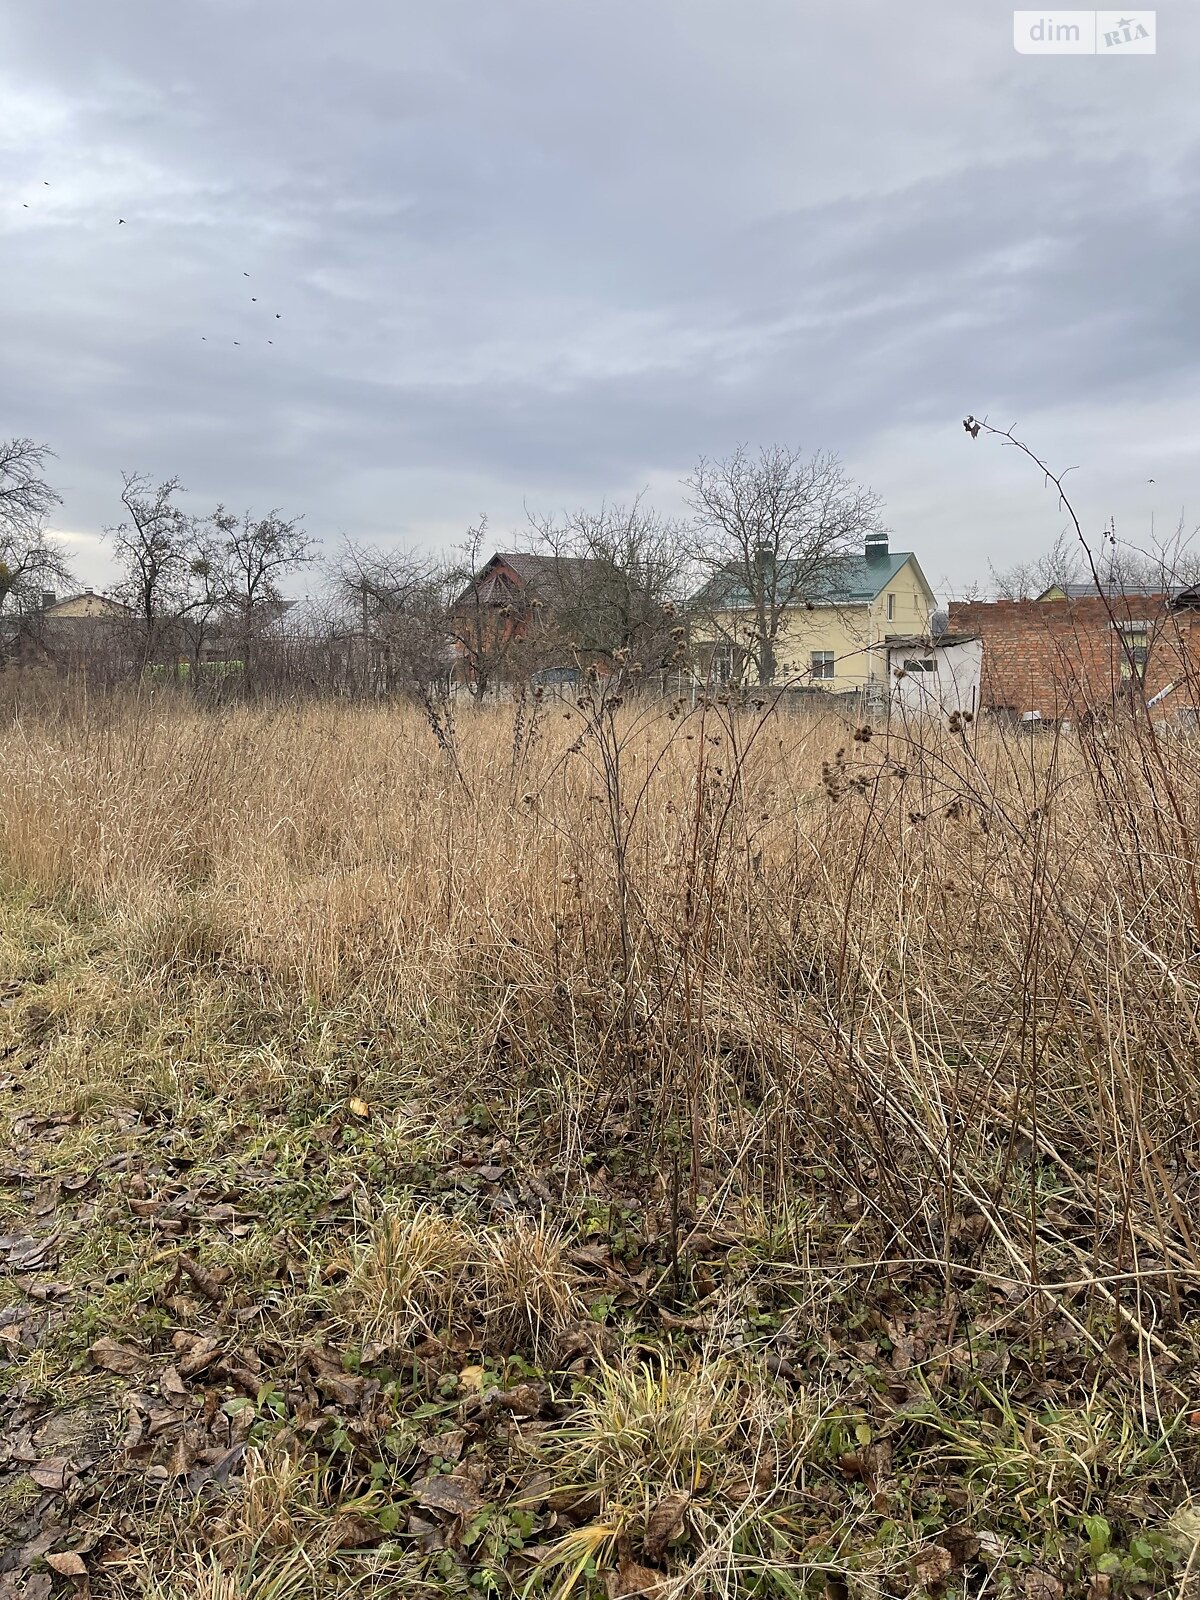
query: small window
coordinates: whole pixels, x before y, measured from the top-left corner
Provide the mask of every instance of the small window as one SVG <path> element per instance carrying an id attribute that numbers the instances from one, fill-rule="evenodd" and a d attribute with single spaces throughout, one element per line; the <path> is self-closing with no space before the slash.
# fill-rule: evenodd
<path id="1" fill-rule="evenodd" d="M 895 619 L 895 597 L 894 593 L 889 592 L 887 596 L 887 619 L 890 621 Z"/>
<path id="2" fill-rule="evenodd" d="M 714 646 L 710 656 L 708 673 L 710 683 L 717 687 L 727 686 L 738 681 L 742 672 L 742 652 L 730 643 Z"/>
<path id="3" fill-rule="evenodd" d="M 922 658 L 918 659 L 904 659 L 903 668 L 906 673 L 931 672 L 937 672 L 936 660 L 932 658 Z"/>
<path id="4" fill-rule="evenodd" d="M 1120 647 L 1120 677 L 1126 681 L 1135 678 L 1139 682 L 1144 682 L 1149 650 L 1149 626 L 1144 622 L 1117 624 L 1122 640 Z"/>
<path id="5" fill-rule="evenodd" d="M 811 664 L 810 675 L 815 680 L 832 680 L 835 675 L 834 671 L 835 655 L 832 650 L 816 650 L 811 652 Z"/>

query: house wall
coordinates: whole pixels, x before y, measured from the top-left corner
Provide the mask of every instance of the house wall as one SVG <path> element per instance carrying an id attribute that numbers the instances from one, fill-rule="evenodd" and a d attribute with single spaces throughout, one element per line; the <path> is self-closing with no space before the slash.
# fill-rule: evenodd
<path id="1" fill-rule="evenodd" d="M 980 703 L 983 645 L 982 639 L 970 639 L 954 644 L 922 650 L 910 645 L 890 648 L 888 652 L 892 702 L 904 712 L 919 715 L 947 715 L 956 711 L 974 714 Z M 937 668 L 933 673 L 913 672 L 897 677 L 896 668 L 903 669 L 904 661 L 917 657 L 934 660 Z"/>
<path id="2" fill-rule="evenodd" d="M 84 594 L 59 602 L 45 612 L 46 618 L 70 620 L 86 618 L 103 618 L 118 619 L 127 616 L 125 608 L 101 595 L 93 594 Z"/>
<path id="3" fill-rule="evenodd" d="M 821 686 L 835 692 L 859 687 L 867 681 L 869 647 L 872 641 L 869 606 L 862 605 L 819 606 L 810 611 L 802 608 L 789 612 L 781 627 L 777 645 L 777 676 L 781 681 L 806 676 L 811 672 L 811 652 L 833 650 L 835 657 L 833 680 L 819 680 Z"/>
<path id="4" fill-rule="evenodd" d="M 781 627 L 777 643 L 778 679 L 784 681 L 809 675 L 812 651 L 832 650 L 835 655 L 834 678 L 821 680 L 819 685 L 835 693 L 863 689 L 873 680 L 882 686 L 887 673 L 886 652 L 882 645 L 885 635 L 922 633 L 927 629 L 935 598 L 911 560 L 906 562 L 873 602 L 791 608 Z M 729 613 L 721 619 L 723 628 L 730 631 L 737 627 L 739 618 Z M 893 616 L 888 617 L 888 595 L 893 596 Z"/>
<path id="5" fill-rule="evenodd" d="M 960 602 L 950 604 L 951 630 L 981 634 L 984 645 L 981 698 L 984 709 L 1007 709 L 1020 716 L 1034 711 L 1047 720 L 1071 719 L 1114 703 L 1128 683 L 1128 665 L 1119 632 L 1112 623 L 1145 624 L 1148 649 L 1144 680 L 1147 696 L 1153 696 L 1175 680 L 1184 680 L 1164 704 L 1164 714 L 1180 704 L 1200 704 L 1200 611 L 1169 612 L 1162 597 L 1125 596 L 1107 603 L 1098 596 L 1080 600 Z"/>

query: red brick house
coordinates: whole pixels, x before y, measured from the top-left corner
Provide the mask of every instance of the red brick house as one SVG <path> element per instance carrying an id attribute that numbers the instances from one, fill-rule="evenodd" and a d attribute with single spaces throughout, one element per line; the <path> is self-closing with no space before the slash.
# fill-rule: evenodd
<path id="1" fill-rule="evenodd" d="M 603 678 L 632 658 L 651 665 L 660 661 L 674 642 L 670 627 L 675 612 L 644 583 L 609 558 L 501 551 L 493 556 L 459 594 L 450 611 L 451 637 L 456 663 L 451 682 L 478 694 L 509 689 L 522 682 L 563 687 L 577 684 L 591 668 Z"/>
<path id="2" fill-rule="evenodd" d="M 493 555 L 473 577 L 451 607 L 451 638 L 455 661 L 452 682 L 471 687 L 474 693 L 502 691 L 513 683 L 539 677 L 552 681 L 574 682 L 580 677 L 571 625 L 595 575 L 603 570 L 603 563 L 584 558 L 501 551 Z"/>
<path id="3" fill-rule="evenodd" d="M 1200 588 L 1165 595 L 1127 593 L 1032 600 L 950 603 L 949 616 L 952 630 L 977 634 L 983 639 L 981 707 L 1031 720 L 1073 720 L 1109 709 L 1138 692 L 1162 707 L 1162 716 L 1192 713 L 1200 704 Z"/>

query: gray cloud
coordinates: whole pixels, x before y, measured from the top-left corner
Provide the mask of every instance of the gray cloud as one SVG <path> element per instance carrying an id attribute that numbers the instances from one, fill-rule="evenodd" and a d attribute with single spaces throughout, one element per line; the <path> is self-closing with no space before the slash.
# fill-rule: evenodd
<path id="1" fill-rule="evenodd" d="M 1198 386 L 1192 322 L 1200 120 L 1191 96 L 1200 26 L 1180 0 L 1160 13 L 1160 55 L 1125 61 L 1017 57 L 1008 6 L 935 0 L 898 9 L 875 0 L 608 0 L 601 6 L 526 0 L 413 3 L 240 0 L 41 0 L 0 22 L 0 235 L 6 267 L 0 366 L 0 431 L 44 436 L 58 451 L 64 528 L 84 537 L 115 517 L 121 468 L 180 475 L 198 501 L 305 510 L 314 533 L 439 542 L 487 509 L 499 531 L 535 506 L 653 490 L 669 506 L 694 458 L 750 439 L 837 448 L 889 501 L 893 526 L 933 575 L 960 582 L 1053 537 L 1060 518 L 1037 482 L 965 441 L 957 419 L 970 408 L 1039 427 L 1038 444 L 1082 463 L 1088 513 L 1145 519 L 1148 475 L 1179 503 L 1196 500 L 1194 439 L 1163 421 L 1190 412 Z M 84 575 L 102 575 L 102 558 L 80 537 Z"/>

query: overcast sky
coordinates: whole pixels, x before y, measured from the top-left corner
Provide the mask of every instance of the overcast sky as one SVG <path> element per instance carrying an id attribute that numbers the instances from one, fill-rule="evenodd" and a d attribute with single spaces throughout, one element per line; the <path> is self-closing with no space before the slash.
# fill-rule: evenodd
<path id="1" fill-rule="evenodd" d="M 1123 538 L 1199 517 L 1200 9 L 1190 0 L 1159 6 L 1155 57 L 1023 57 L 1012 49 L 1012 8 L 986 0 L 49 0 L 0 4 L 0 435 L 31 435 L 53 446 L 61 515 L 84 582 L 111 576 L 99 531 L 118 518 L 121 469 L 182 478 L 192 505 L 303 512 L 315 537 L 446 546 L 485 511 L 501 548 L 525 514 L 649 492 L 665 511 L 681 507 L 679 482 L 699 454 L 725 454 L 740 441 L 833 449 L 885 498 L 895 546 L 914 549 L 943 594 L 1049 545 L 1064 521 L 1035 473 L 1012 452 L 963 434 L 967 411 L 1012 424 L 1071 478 L 1090 529 L 1114 515 Z"/>

